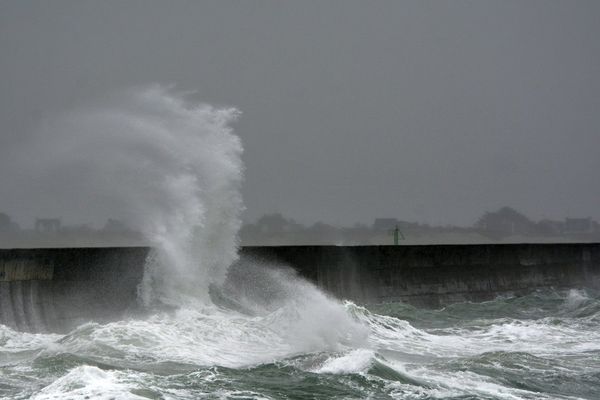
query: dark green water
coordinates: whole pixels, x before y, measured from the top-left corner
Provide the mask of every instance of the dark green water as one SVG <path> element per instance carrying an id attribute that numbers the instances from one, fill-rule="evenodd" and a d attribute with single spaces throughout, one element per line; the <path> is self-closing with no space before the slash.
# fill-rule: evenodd
<path id="1" fill-rule="evenodd" d="M 537 292 L 523 297 L 508 297 L 478 304 L 466 303 L 453 305 L 441 310 L 422 310 L 400 303 L 372 305 L 365 308 L 331 300 L 308 285 L 275 308 L 247 300 L 244 312 L 219 305 L 184 307 L 177 311 L 156 313 L 148 317 L 105 324 L 86 324 L 66 335 L 18 333 L 0 325 L 0 397 L 7 399 L 198 399 L 590 399 L 600 399 L 600 297 L 598 293 L 578 290 Z"/>

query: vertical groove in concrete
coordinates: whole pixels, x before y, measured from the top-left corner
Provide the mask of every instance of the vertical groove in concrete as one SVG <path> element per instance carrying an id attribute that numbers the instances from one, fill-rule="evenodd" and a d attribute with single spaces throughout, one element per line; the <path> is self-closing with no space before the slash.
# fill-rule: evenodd
<path id="1" fill-rule="evenodd" d="M 26 327 L 23 315 L 23 305 L 22 288 L 21 281 L 16 281 L 14 282 L 9 282 L 9 287 L 11 306 L 12 304 L 14 326 L 20 330 L 26 330 Z"/>
<path id="2" fill-rule="evenodd" d="M 41 305 L 45 300 L 40 292 L 39 287 L 39 280 L 33 280 L 29 282 L 29 302 L 28 300 L 29 308 L 29 318 L 31 330 L 35 332 L 41 332 L 46 331 L 46 325 L 44 320 L 43 309 Z"/>
<path id="3" fill-rule="evenodd" d="M 34 320 L 34 312 L 31 300 L 31 281 L 20 281 L 21 285 L 21 293 L 23 317 L 24 326 L 21 330 L 31 331 L 35 331 Z"/>
<path id="4" fill-rule="evenodd" d="M 42 311 L 43 318 L 45 331 L 55 331 L 57 318 L 55 310 L 54 292 L 52 289 L 52 281 L 40 281 L 38 282 L 40 289 L 40 308 Z"/>
<path id="5" fill-rule="evenodd" d="M 16 328 L 14 312 L 12 301 L 11 292 L 11 287 L 10 289 L 11 282 L 0 282 L 0 322 L 7 326 L 11 328 Z"/>

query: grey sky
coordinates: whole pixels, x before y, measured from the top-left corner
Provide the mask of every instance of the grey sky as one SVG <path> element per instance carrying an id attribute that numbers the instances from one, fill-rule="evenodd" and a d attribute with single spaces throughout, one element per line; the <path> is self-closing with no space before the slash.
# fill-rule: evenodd
<path id="1" fill-rule="evenodd" d="M 600 217 L 600 1 L 212 1 L 20 1 L 0 1 L 0 158 L 26 140 L 40 120 L 124 87 L 157 82 L 175 84 L 180 90 L 198 90 L 198 98 L 209 103 L 237 106 L 244 114 L 234 128 L 244 141 L 246 219 L 251 220 L 264 213 L 278 211 L 307 224 L 319 220 L 346 225 L 384 216 L 435 223 L 472 224 L 481 213 L 507 204 L 535 218 L 575 216 Z M 28 224 L 34 216 L 19 208 L 19 200 L 10 196 L 11 185 L 20 185 L 19 172 L 3 166 L 0 208 Z"/>

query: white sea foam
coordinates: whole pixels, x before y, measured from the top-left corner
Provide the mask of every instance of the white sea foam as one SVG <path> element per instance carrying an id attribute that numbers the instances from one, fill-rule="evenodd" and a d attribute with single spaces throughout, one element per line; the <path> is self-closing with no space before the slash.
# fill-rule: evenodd
<path id="1" fill-rule="evenodd" d="M 540 356 L 570 355 L 585 351 L 584 347 L 598 349 L 598 334 L 555 322 L 547 318 L 529 321 L 501 319 L 466 328 L 449 327 L 432 330 L 419 329 L 400 319 L 370 313 L 365 309 L 348 302 L 343 307 L 307 285 L 304 290 L 274 296 L 277 303 L 287 297 L 280 307 L 262 301 L 254 295 L 246 293 L 247 305 L 253 305 L 252 312 L 236 311 L 216 305 L 188 308 L 182 307 L 175 311 L 156 313 L 147 319 L 119 321 L 107 324 L 87 324 L 61 338 L 43 335 L 31 342 L 34 348 L 45 347 L 44 357 L 68 353 L 110 364 L 122 364 L 143 370 L 149 364 L 176 362 L 204 367 L 220 365 L 235 368 L 242 368 L 289 359 L 283 364 L 320 374 L 359 374 L 384 386 L 392 396 L 414 398 L 440 398 L 470 396 L 504 399 L 533 399 L 568 398 L 568 396 L 550 395 L 507 386 L 493 376 L 482 375 L 467 368 L 446 367 L 447 363 L 466 361 L 468 365 L 485 361 L 475 361 L 497 348 L 503 355 L 523 351 Z M 83 366 L 74 369 L 36 394 L 39 399 L 58 397 L 136 398 L 136 372 L 103 371 L 96 368 Z M 520 364 L 494 365 L 498 373 L 535 374 L 543 376 L 548 365 Z M 370 330 L 368 341 L 339 339 L 350 329 L 363 326 Z M 381 367 L 395 370 L 399 378 L 385 375 L 383 379 L 376 374 Z M 316 317 L 314 326 L 302 318 L 323 312 L 323 317 Z M 292 279 L 278 283 L 283 287 L 296 285 Z M 177 389 L 168 389 L 174 398 L 184 396 L 185 390 L 178 396 Z M 583 368 L 582 373 L 595 373 L 594 365 Z M 309 301 L 321 296 L 324 303 Z M 224 393 L 246 393 L 224 389 Z M 328 332 L 334 340 L 321 336 Z M 247 396 L 260 398 L 260 392 Z M 299 326 L 305 326 L 301 333 L 296 332 Z M 144 382 L 151 378 L 139 376 Z M 210 382 L 207 376 L 199 378 Z M 592 337 L 582 337 L 582 332 Z"/>
<path id="2" fill-rule="evenodd" d="M 394 396 L 412 398 L 445 398 L 477 395 L 482 398 L 514 399 L 550 399 L 571 397 L 545 394 L 507 386 L 495 378 L 462 368 L 458 369 L 443 367 L 452 360 L 465 360 L 466 365 L 471 365 L 486 354 L 530 354 L 542 360 L 563 356 L 573 357 L 583 353 L 600 351 L 600 333 L 581 326 L 578 322 L 567 319 L 543 318 L 536 320 L 522 320 L 500 319 L 486 321 L 482 320 L 466 327 L 452 327 L 423 330 L 416 328 L 407 322 L 393 317 L 374 314 L 350 302 L 346 302 L 347 309 L 355 318 L 370 328 L 369 343 L 376 353 L 385 355 L 385 359 L 377 359 L 379 363 L 395 370 L 408 382 L 383 381 Z M 514 374 L 536 373 L 543 377 L 547 372 L 547 361 L 541 361 L 537 369 L 531 361 L 514 364 Z M 597 365 L 576 365 L 584 373 L 597 373 Z M 509 372 L 510 365 L 496 365 L 499 375 Z M 352 362 L 336 357 L 333 361 L 335 366 L 345 365 L 341 360 Z M 579 294 L 570 293 L 566 301 Z M 366 375 L 371 379 L 379 380 L 379 378 Z"/>
<path id="3" fill-rule="evenodd" d="M 325 361 L 321 366 L 313 372 L 320 373 L 343 374 L 356 373 L 365 373 L 371 366 L 373 364 L 375 355 L 373 351 L 368 349 L 356 349 L 339 356 L 333 356 Z"/>
<path id="4" fill-rule="evenodd" d="M 565 300 L 565 307 L 569 310 L 574 310 L 582 306 L 582 305 L 590 300 L 590 298 L 584 289 L 570 289 Z"/>
<path id="5" fill-rule="evenodd" d="M 287 282 L 284 275 L 275 274 L 281 281 L 273 280 L 283 287 L 295 287 L 295 291 L 285 293 L 278 306 L 264 305 L 261 309 L 256 304 L 251 314 L 209 304 L 202 307 L 181 307 L 172 312 L 158 312 L 145 319 L 124 320 L 105 324 L 86 324 L 60 340 L 58 344 L 48 348 L 47 354 L 64 353 L 75 353 L 83 356 L 108 360 L 112 357 L 127 359 L 131 362 L 179 362 L 207 366 L 243 367 L 273 362 L 297 355 L 315 352 L 332 352 L 345 351 L 367 345 L 367 330 L 347 313 L 342 304 L 327 297 L 311 284 L 301 281 Z"/>
<path id="6" fill-rule="evenodd" d="M 118 321 L 102 325 L 92 323 L 81 327 L 47 348 L 48 354 L 66 352 L 96 357 L 124 357 L 133 361 L 146 358 L 158 361 L 172 360 L 207 365 L 242 366 L 267 362 L 302 353 L 325 351 L 340 351 L 365 343 L 366 330 L 350 316 L 339 302 L 326 296 L 312 285 L 294 276 L 251 264 L 256 280 L 266 280 L 279 291 L 276 298 L 265 297 L 259 285 L 243 289 L 231 283 L 220 297 L 241 306 L 241 310 L 213 303 L 208 289 L 212 286 L 218 292 L 226 277 L 228 268 L 237 260 L 237 238 L 243 206 L 239 190 L 242 181 L 241 142 L 229 126 L 239 114 L 238 110 L 190 103 L 181 95 L 158 85 L 122 92 L 92 107 L 78 109 L 47 122 L 38 136 L 44 151 L 31 151 L 40 155 L 27 167 L 32 171 L 47 170 L 49 178 L 65 175 L 73 179 L 69 189 L 76 193 L 75 201 L 65 205 L 55 201 L 57 211 L 66 206 L 71 207 L 103 208 L 122 216 L 152 242 L 154 250 L 148 260 L 139 295 L 151 315 L 145 319 Z M 154 306 L 166 304 L 175 308 L 172 312 L 154 311 Z M 64 195 L 48 190 L 45 201 L 55 200 Z M 244 281 L 247 274 L 243 270 L 237 274 L 238 281 Z M 230 273 L 229 281 L 234 283 L 236 275 Z"/>
<path id="7" fill-rule="evenodd" d="M 431 366 L 412 367 L 408 369 L 402 364 L 395 362 L 389 362 L 391 367 L 403 371 L 403 375 L 422 384 L 418 385 L 395 382 L 386 382 L 386 386 L 391 389 L 391 394 L 400 398 L 431 398 L 438 399 L 467 397 L 471 398 L 517 400 L 555 399 L 558 397 L 546 395 L 542 393 L 508 387 L 496 382 L 492 378 L 468 371 L 459 371 L 455 372 L 441 371 Z"/>
<path id="8" fill-rule="evenodd" d="M 460 327 L 454 326 L 442 329 L 426 330 L 416 328 L 406 321 L 389 316 L 384 316 L 371 313 L 363 308 L 347 301 L 346 306 L 355 317 L 370 329 L 369 341 L 373 347 L 404 354 L 411 360 L 412 356 L 431 357 L 462 357 L 497 351 L 514 352 L 525 352 L 540 356 L 549 355 L 577 353 L 583 351 L 600 351 L 600 332 L 580 328 L 576 320 L 569 324 L 569 320 L 558 321 L 554 318 L 545 318 L 534 320 L 499 319 L 487 321 L 481 320 L 476 326 Z"/>
<path id="9" fill-rule="evenodd" d="M 45 349 L 63 336 L 56 334 L 38 334 L 16 331 L 4 325 L 0 324 L 0 353 L 16 353 L 31 350 L 38 350 Z"/>
<path id="10" fill-rule="evenodd" d="M 44 128 L 53 139 L 43 158 L 32 161 L 32 168 L 50 167 L 50 175 L 66 174 L 75 180 L 78 202 L 92 206 L 106 205 L 117 211 L 151 240 L 156 250 L 149 259 L 139 297 L 150 313 L 148 317 L 101 324 L 89 323 L 64 336 L 21 334 L 0 326 L 0 354 L 19 354 L 22 350 L 38 352 L 45 358 L 68 354 L 110 365 L 122 364 L 142 370 L 148 365 L 172 362 L 204 367 L 223 366 L 239 369 L 298 357 L 311 360 L 294 362 L 304 370 L 321 374 L 358 374 L 383 382 L 393 396 L 420 398 L 475 396 L 486 398 L 519 399 L 545 398 L 537 393 L 503 386 L 498 380 L 469 371 L 450 371 L 436 366 L 436 362 L 479 356 L 488 352 L 526 352 L 538 356 L 600 351 L 600 332 L 546 318 L 537 320 L 479 320 L 476 324 L 425 330 L 397 318 L 374 314 L 349 302 L 343 305 L 280 266 L 274 269 L 246 260 L 227 272 L 237 258 L 237 235 L 242 207 L 239 189 L 242 180 L 241 143 L 228 126 L 239 113 L 235 110 L 192 105 L 159 86 L 127 92 L 115 101 L 60 117 Z M 67 398 L 135 398 L 137 372 L 112 371 L 84 365 L 74 368 L 33 395 L 34 399 Z M 568 309 L 576 309 L 590 299 L 583 292 L 571 292 L 564 305 Z M 395 370 L 402 383 L 369 374 L 375 365 Z M 222 396 L 262 397 L 257 393 L 223 388 Z M 166 303 L 171 309 L 153 308 Z M 180 389 L 169 389 L 176 398 Z M 15 368 L 15 377 L 23 372 Z"/>
<path id="11" fill-rule="evenodd" d="M 124 383 L 119 379 L 118 375 L 123 375 L 123 373 L 111 371 L 104 371 L 96 367 L 90 366 L 81 366 L 73 369 L 68 373 L 42 389 L 39 393 L 31 397 L 33 400 L 78 399 L 120 400 L 139 399 L 146 399 L 131 392 L 132 386 Z"/>

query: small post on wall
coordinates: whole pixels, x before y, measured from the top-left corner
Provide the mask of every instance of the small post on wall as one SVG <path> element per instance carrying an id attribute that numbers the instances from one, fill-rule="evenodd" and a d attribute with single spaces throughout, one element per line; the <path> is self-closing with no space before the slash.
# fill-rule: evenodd
<path id="1" fill-rule="evenodd" d="M 404 235 L 400 231 L 398 225 L 396 225 L 394 229 L 390 231 L 390 234 L 393 234 L 394 240 L 394 245 L 399 245 L 399 240 L 405 240 L 405 239 Z"/>

